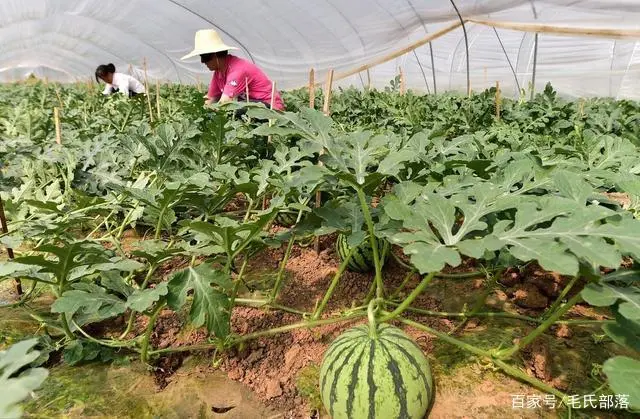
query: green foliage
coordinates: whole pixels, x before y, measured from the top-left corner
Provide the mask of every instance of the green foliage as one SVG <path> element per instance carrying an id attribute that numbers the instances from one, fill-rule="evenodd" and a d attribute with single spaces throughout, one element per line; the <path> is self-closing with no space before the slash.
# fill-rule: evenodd
<path id="1" fill-rule="evenodd" d="M 173 275 L 168 284 L 167 302 L 172 309 L 179 310 L 186 302 L 187 294 L 191 289 L 193 293 L 193 300 L 189 314 L 190 320 L 195 327 L 205 326 L 208 332 L 223 340 L 230 332 L 231 301 L 227 294 L 233 286 L 227 274 L 215 270 L 209 266 L 203 264 L 194 268 L 190 267 Z M 218 288 L 211 287 L 215 284 Z"/>
<path id="2" fill-rule="evenodd" d="M 640 162 L 640 106 L 637 102 L 596 99 L 564 101 L 549 85 L 531 101 L 503 99 L 500 118 L 495 117 L 495 88 L 465 98 L 451 93 L 435 95 L 397 94 L 397 80 L 386 91 L 343 89 L 333 97 L 331 117 L 309 108 L 306 90 L 284 93 L 288 112 L 272 111 L 261 105 L 231 104 L 205 110 L 200 92 L 189 86 L 161 86 L 161 114 L 151 121 L 145 102 L 118 97 L 104 98 L 83 86 L 43 84 L 0 86 L 0 190 L 12 233 L 0 235 L 0 244 L 18 249 L 15 261 L 0 263 L 0 279 L 30 279 L 53 290 L 52 312 L 60 314 L 60 322 L 42 321 L 57 330 L 64 328 L 65 359 L 71 363 L 109 358 L 107 347 L 139 346 L 146 355 L 154 320 L 161 309 L 188 310 L 190 322 L 221 339 L 230 338 L 230 316 L 242 263 L 267 246 L 280 246 L 293 237 L 321 236 L 337 232 L 346 235 L 350 248 L 373 238 L 400 246 L 415 270 L 425 275 L 461 265 L 466 257 L 497 270 L 535 261 L 548 270 L 589 280 L 581 295 L 588 304 L 608 310 L 614 320 L 602 326 L 606 336 L 632 353 L 640 351 L 640 304 L 637 271 L 620 268 L 625 258 L 640 259 Z M 76 327 L 123 316 L 131 326 L 138 316 L 150 316 L 151 324 L 142 339 L 124 340 L 133 328 L 129 326 L 120 339 L 87 340 Z M 634 372 L 635 364 L 614 357 L 603 368 L 613 390 L 633 393 L 622 367 Z M 63 145 L 55 144 L 51 108 L 62 107 Z M 275 219 L 287 229 L 273 235 L 267 229 Z M 136 232 L 138 239 L 125 238 L 127 230 Z M 315 98 L 319 109 L 323 99 L 319 90 Z M 314 205 L 317 192 L 322 196 L 320 207 Z M 625 196 L 623 204 L 611 193 Z M 603 267 L 614 272 L 602 275 Z"/>
<path id="3" fill-rule="evenodd" d="M 2 389 L 0 396 L 0 417 L 5 418 L 18 418 L 22 416 L 22 410 L 19 403 L 28 398 L 32 393 L 40 387 L 48 375 L 48 371 L 43 368 L 32 368 L 28 366 L 39 357 L 39 352 L 31 349 L 37 344 L 37 339 L 29 339 L 17 343 L 5 350 L 0 352 L 0 386 Z"/>

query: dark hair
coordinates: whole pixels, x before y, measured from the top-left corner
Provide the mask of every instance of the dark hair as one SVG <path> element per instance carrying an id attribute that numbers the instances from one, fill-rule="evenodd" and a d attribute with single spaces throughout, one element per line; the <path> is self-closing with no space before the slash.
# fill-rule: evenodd
<path id="1" fill-rule="evenodd" d="M 205 63 L 209 61 L 213 58 L 215 57 L 220 58 L 225 58 L 229 55 L 227 50 L 223 51 L 219 51 L 221 52 L 202 54 L 200 55 L 201 59 L 201 63 Z"/>
<path id="2" fill-rule="evenodd" d="M 106 65 L 99 65 L 95 71 L 95 75 L 96 81 L 99 81 L 99 77 L 100 79 L 108 74 L 117 72 L 115 66 L 111 63 L 110 63 Z"/>

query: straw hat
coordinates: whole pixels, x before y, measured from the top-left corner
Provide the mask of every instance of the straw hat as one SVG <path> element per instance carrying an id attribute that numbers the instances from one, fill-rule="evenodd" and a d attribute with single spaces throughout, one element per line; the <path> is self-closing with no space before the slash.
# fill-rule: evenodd
<path id="1" fill-rule="evenodd" d="M 216 31 L 211 29 L 197 31 L 195 35 L 195 43 L 194 50 L 180 59 L 183 60 L 199 55 L 237 49 L 239 48 L 229 46 L 224 43 Z"/>

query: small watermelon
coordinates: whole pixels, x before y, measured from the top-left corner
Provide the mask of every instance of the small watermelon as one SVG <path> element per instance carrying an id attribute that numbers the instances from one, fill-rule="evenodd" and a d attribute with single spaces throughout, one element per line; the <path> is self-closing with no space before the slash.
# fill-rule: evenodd
<path id="1" fill-rule="evenodd" d="M 278 213 L 275 219 L 275 222 L 279 225 L 285 227 L 291 227 L 295 225 L 297 220 L 298 213 L 296 212 L 283 211 Z"/>
<path id="2" fill-rule="evenodd" d="M 369 272 L 375 268 L 374 263 L 373 252 L 368 238 L 358 246 L 347 266 L 350 271 L 359 272 Z M 336 251 L 342 263 L 346 259 L 351 249 L 348 244 L 348 236 L 339 233 L 336 243 Z M 384 248 L 384 241 L 375 238 L 378 248 L 379 256 L 381 256 Z M 382 262 L 384 264 L 387 254 Z"/>
<path id="3" fill-rule="evenodd" d="M 320 390 L 323 404 L 333 419 L 352 418 L 423 419 L 432 401 L 433 387 L 433 380 L 429 364 L 421 349 L 399 328 L 386 324 L 379 324 L 377 328 L 377 336 L 371 337 L 368 324 L 349 329 L 337 338 L 326 351 L 320 368 Z"/>

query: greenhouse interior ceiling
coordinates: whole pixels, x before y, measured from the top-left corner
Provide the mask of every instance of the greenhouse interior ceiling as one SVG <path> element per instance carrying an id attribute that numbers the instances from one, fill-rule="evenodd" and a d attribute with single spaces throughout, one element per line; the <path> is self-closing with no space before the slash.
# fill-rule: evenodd
<path id="1" fill-rule="evenodd" d="M 334 86 L 386 87 L 401 71 L 407 88 L 426 92 L 482 90 L 500 83 L 505 95 L 518 96 L 523 90 L 541 90 L 548 81 L 561 93 L 568 96 L 603 96 L 640 99 L 640 1 L 636 0 L 420 0 L 354 0 L 350 1 L 256 0 L 215 1 L 187 0 L 82 0 L 3 0 L 0 4 L 0 82 L 18 81 L 31 75 L 58 81 L 88 80 L 98 64 L 114 63 L 118 69 L 139 73 L 147 69 L 149 79 L 187 83 L 206 82 L 210 76 L 197 57 L 183 62 L 180 58 L 193 48 L 194 34 L 199 29 L 215 28 L 227 43 L 240 49 L 234 53 L 257 63 L 283 90 L 306 86 L 312 67 L 320 85 L 331 68 L 335 71 Z"/>

